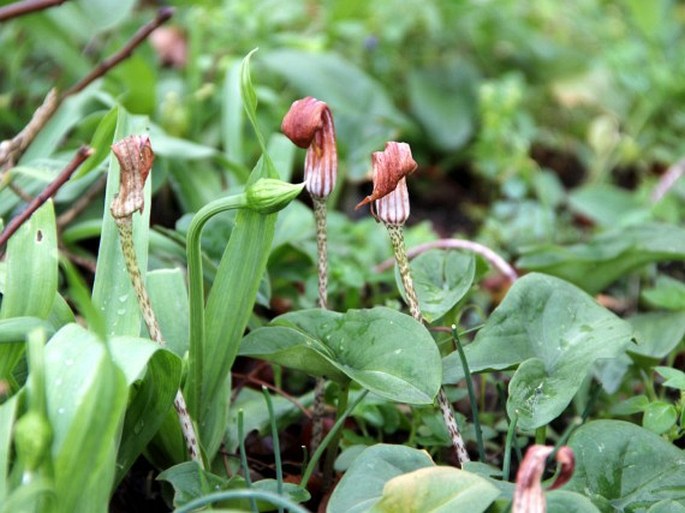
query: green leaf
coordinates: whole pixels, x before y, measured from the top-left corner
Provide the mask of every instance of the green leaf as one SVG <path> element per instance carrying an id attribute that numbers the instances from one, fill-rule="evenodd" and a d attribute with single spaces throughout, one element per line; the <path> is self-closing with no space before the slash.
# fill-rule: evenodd
<path id="1" fill-rule="evenodd" d="M 630 415 L 643 412 L 649 405 L 649 399 L 643 394 L 631 397 L 611 407 L 609 412 L 615 415 Z"/>
<path id="2" fill-rule="evenodd" d="M 428 69 L 410 70 L 407 83 L 407 90 L 411 110 L 427 133 L 427 140 L 431 146 L 444 151 L 453 151 L 462 148 L 473 134 L 476 111 L 476 90 L 477 71 L 465 61 L 457 63 L 446 63 Z"/>
<path id="3" fill-rule="evenodd" d="M 671 404 L 664 401 L 652 401 L 647 407 L 644 412 L 642 423 L 643 427 L 657 434 L 663 434 L 674 426 L 677 420 L 678 414 L 675 407 Z"/>
<path id="4" fill-rule="evenodd" d="M 564 490 L 554 490 L 546 493 L 547 507 L 547 513 L 600 513 L 600 511 L 588 498 L 581 494 Z"/>
<path id="5" fill-rule="evenodd" d="M 120 481 L 145 447 L 162 425 L 167 415 L 172 409 L 173 402 L 181 380 L 182 363 L 176 355 L 149 340 L 135 337 L 115 337 L 110 340 L 109 345 L 114 361 L 124 373 L 130 392 L 117 458 L 117 473 L 116 482 Z"/>
<path id="6" fill-rule="evenodd" d="M 569 195 L 569 205 L 572 210 L 588 218 L 601 226 L 608 227 L 614 227 L 646 220 L 649 215 L 649 211 L 643 208 L 633 193 L 609 184 L 589 185 L 575 190 Z"/>
<path id="7" fill-rule="evenodd" d="M 663 308 L 671 310 L 685 310 L 685 285 L 680 281 L 664 275 L 659 275 L 653 288 L 642 290 L 641 297 L 651 305 L 658 308 Z"/>
<path id="8" fill-rule="evenodd" d="M 630 347 L 630 352 L 640 355 L 660 360 L 670 353 L 681 341 L 685 335 L 685 312 L 650 312 L 633 316 L 626 319 L 634 327 L 637 346 Z"/>
<path id="9" fill-rule="evenodd" d="M 476 513 L 484 512 L 500 493 L 496 487 L 483 478 L 465 471 L 450 467 L 428 467 L 399 476 L 391 480 L 385 485 L 382 498 L 370 509 L 369 513 L 441 513 L 463 512 Z"/>
<path id="10" fill-rule="evenodd" d="M 119 163 L 113 154 L 110 154 L 102 229 L 98 254 L 97 266 L 92 293 L 93 305 L 101 311 L 105 321 L 106 332 L 108 336 L 119 335 L 131 335 L 136 336 L 140 334 L 141 319 L 138 303 L 124 262 L 117 227 L 109 211 L 110 206 L 119 187 Z M 147 255 L 150 208 L 145 208 L 142 214 L 133 214 L 133 237 L 139 266 L 143 274 L 147 267 Z M 144 119 L 131 117 L 121 106 L 118 110 L 117 129 L 113 140 L 117 141 L 133 133 L 142 133 L 144 129 Z M 146 206 L 150 204 L 150 181 L 148 180 L 144 190 Z"/>
<path id="11" fill-rule="evenodd" d="M 258 50 L 254 49 L 243 59 L 240 70 L 240 88 L 244 109 L 255 131 L 260 146 L 263 153 L 266 153 L 266 146 L 261 132 L 258 127 L 257 117 L 256 113 L 257 107 L 257 95 L 252 82 L 250 67 L 251 56 Z"/>
<path id="12" fill-rule="evenodd" d="M 660 501 L 671 500 L 680 505 L 685 505 L 685 496 L 682 492 L 685 487 L 685 473 L 683 469 L 684 452 L 648 430 L 623 421 L 601 420 L 590 422 L 576 430 L 568 442 L 575 454 L 575 471 L 565 490 L 578 492 L 589 498 L 603 511 L 610 511 L 635 513 L 646 510 Z"/>
<path id="13" fill-rule="evenodd" d="M 425 327 L 407 315 L 384 307 L 377 307 L 369 310 L 350 310 L 344 314 L 320 309 L 305 310 L 282 315 L 272 321 L 271 326 L 257 329 L 244 338 L 240 354 L 264 359 L 316 375 L 323 375 L 339 381 L 344 380 L 344 376 L 355 381 L 371 391 L 387 399 L 414 404 L 431 404 L 440 386 L 440 359 L 437 347 L 432 337 Z"/>
<path id="14" fill-rule="evenodd" d="M 24 343 L 29 332 L 37 328 L 43 328 L 49 336 L 54 330 L 51 324 L 37 317 L 23 316 L 0 320 L 0 344 Z"/>
<path id="15" fill-rule="evenodd" d="M 46 383 L 48 418 L 53 430 L 52 453 L 54 464 L 54 482 L 58 511 L 85 512 L 106 511 L 114 479 L 116 448 L 127 399 L 127 388 L 123 374 L 111 360 L 104 343 L 89 332 L 74 323 L 61 328 L 45 347 Z"/>
<path id="16" fill-rule="evenodd" d="M 522 257 L 517 261 L 517 266 L 526 270 L 542 272 L 560 277 L 577 285 L 592 294 L 599 292 L 625 274 L 647 263 L 676 260 L 685 260 L 685 228 L 667 224 L 655 223 L 645 223 L 603 233 L 594 237 L 588 242 L 565 247 L 548 245 L 524 249 Z"/>
<path id="17" fill-rule="evenodd" d="M 188 336 L 189 330 L 189 315 L 188 294 L 186 289 L 184 273 L 179 269 L 160 269 L 147 273 L 146 284 L 152 305 L 159 322 L 166 346 L 178 356 L 183 358 L 189 346 Z"/>
<path id="18" fill-rule="evenodd" d="M 201 469 L 195 461 L 189 461 L 174 466 L 163 471 L 157 476 L 157 480 L 167 481 L 174 487 L 174 506 L 181 506 L 195 499 L 212 492 L 228 489 L 228 482 L 226 479 Z"/>
<path id="19" fill-rule="evenodd" d="M 472 343 L 464 348 L 471 372 L 508 369 L 520 365 L 509 385 L 510 395 L 506 408 L 510 415 L 518 414 L 518 425 L 523 429 L 533 429 L 549 422 L 564 410 L 597 360 L 619 357 L 629 345 L 633 333 L 630 325 L 596 303 L 594 299 L 572 285 L 554 277 L 533 273 L 519 279 L 508 292 L 504 300 L 489 318 Z M 445 383 L 455 383 L 463 378 L 463 371 L 457 354 L 453 353 L 444 359 Z"/>
<path id="20" fill-rule="evenodd" d="M 222 138 L 224 151 L 229 159 L 239 163 L 244 164 L 243 131 L 244 113 L 240 91 L 241 85 L 241 63 L 234 63 L 227 67 L 222 90 Z"/>
<path id="21" fill-rule="evenodd" d="M 327 513 L 365 513 L 380 500 L 387 482 L 396 477 L 421 468 L 435 466 L 429 455 L 423 451 L 400 445 L 377 444 L 364 450 L 354 461 L 334 490 L 327 507 Z"/>
<path id="22" fill-rule="evenodd" d="M 58 270 L 57 236 L 55 218 L 52 201 L 50 199 L 31 216 L 7 242 L 6 276 L 2 302 L 0 309 L 0 319 L 29 316 L 47 320 L 57 295 Z M 0 379 L 9 377 L 24 349 L 24 344 L 2 344 L 0 348 Z"/>
<path id="23" fill-rule="evenodd" d="M 188 405 L 199 420 L 200 437 L 210 458 L 218 448 L 225 429 L 227 413 L 227 382 L 230 378 L 230 369 L 237 354 L 240 343 L 254 306 L 258 291 L 266 266 L 274 234 L 276 214 L 263 215 L 243 208 L 238 214 L 228 243 L 221 259 L 206 305 L 206 325 L 202 358 L 202 381 L 199 403 Z M 246 112 L 258 137 L 262 140 L 256 121 L 255 103 L 250 98 L 254 94 L 249 76 L 249 55 L 244 61 L 241 72 L 243 93 Z M 279 174 L 268 153 L 264 153 L 252 172 L 247 185 L 251 185 L 261 178 L 278 178 Z M 188 387 L 198 385 L 190 382 Z"/>
<path id="24" fill-rule="evenodd" d="M 118 116 L 118 107 L 116 104 L 103 116 L 94 133 L 91 141 L 90 146 L 95 152 L 83 163 L 74 176 L 74 178 L 79 178 L 86 175 L 101 164 L 109 154 L 113 138 L 115 133 Z"/>
<path id="25" fill-rule="evenodd" d="M 424 253 L 415 258 L 411 263 L 411 273 L 419 300 L 423 316 L 430 323 L 439 319 L 458 303 L 468 292 L 474 280 L 476 267 L 474 255 L 459 251 L 448 251 L 435 249 Z M 403 291 L 399 272 L 396 267 L 395 277 L 399 289 Z"/>
<path id="26" fill-rule="evenodd" d="M 664 500 L 656 503 L 647 510 L 647 513 L 685 513 L 685 505 L 676 502 L 671 500 Z"/>
<path id="27" fill-rule="evenodd" d="M 685 390 L 685 372 L 669 367 L 655 367 L 655 370 L 663 377 L 667 380 L 662 384 L 665 386 L 682 390 Z"/>

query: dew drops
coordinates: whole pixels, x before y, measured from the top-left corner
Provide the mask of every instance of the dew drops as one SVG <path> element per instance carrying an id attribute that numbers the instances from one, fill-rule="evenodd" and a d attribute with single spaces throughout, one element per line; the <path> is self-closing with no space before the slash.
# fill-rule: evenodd
<path id="1" fill-rule="evenodd" d="M 64 407 L 59 407 L 61 408 L 58 408 L 57 412 L 60 416 L 61 415 L 65 413 L 65 409 Z"/>
<path id="2" fill-rule="evenodd" d="M 122 308 L 121 308 L 119 309 L 118 309 L 116 313 L 118 314 L 116 315 L 124 315 L 126 313 L 126 309 Z"/>
<path id="3" fill-rule="evenodd" d="M 118 297 L 119 302 L 124 303 L 128 298 L 128 294 L 124 294 Z"/>

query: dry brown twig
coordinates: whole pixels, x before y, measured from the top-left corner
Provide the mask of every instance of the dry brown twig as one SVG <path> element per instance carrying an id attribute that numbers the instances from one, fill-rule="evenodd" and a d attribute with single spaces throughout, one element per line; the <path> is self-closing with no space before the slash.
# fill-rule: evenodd
<path id="1" fill-rule="evenodd" d="M 0 22 L 42 10 L 61 5 L 69 0 L 24 0 L 4 6 L 0 9 Z"/>
<path id="2" fill-rule="evenodd" d="M 88 146 L 82 146 L 71 161 L 59 174 L 54 181 L 49 184 L 40 194 L 36 196 L 22 213 L 13 218 L 0 235 L 0 247 L 2 247 L 7 241 L 28 218 L 44 203 L 57 192 L 78 168 L 94 151 Z"/>
<path id="3" fill-rule="evenodd" d="M 60 96 L 54 88 L 50 91 L 27 125 L 21 132 L 11 139 L 0 142 L 0 180 L 5 179 L 7 173 L 19 160 L 24 152 L 42 129 L 52 117 L 63 101 L 68 97 L 81 91 L 95 80 L 101 77 L 111 69 L 130 56 L 137 47 L 157 28 L 171 18 L 174 12 L 172 8 L 166 7 L 158 10 L 156 17 L 139 29 L 123 48 L 103 61 L 85 77 L 68 89 Z M 15 232 L 41 204 L 54 194 L 66 182 L 61 174 L 37 196 L 32 199 L 21 190 L 10 183 L 9 185 L 16 194 L 30 205 L 22 214 L 10 222 L 0 238 L 0 247 L 4 244 L 11 234 Z M 48 0 L 20 2 L 0 9 L 0 21 L 7 18 L 3 18 L 3 10 L 6 17 L 8 9 L 14 6 L 14 10 L 10 11 L 13 17 L 50 6 Z M 26 10 L 29 4 L 35 8 Z M 43 197 L 40 203 L 33 203 Z M 51 3 L 57 6 L 57 1 Z"/>

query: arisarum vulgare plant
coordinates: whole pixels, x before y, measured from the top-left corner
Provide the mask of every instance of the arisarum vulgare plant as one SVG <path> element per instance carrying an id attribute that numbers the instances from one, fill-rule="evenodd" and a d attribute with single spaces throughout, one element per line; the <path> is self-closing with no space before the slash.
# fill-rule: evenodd
<path id="1" fill-rule="evenodd" d="M 137 211 L 142 212 L 144 205 L 144 185 L 153 165 L 154 155 L 148 136 L 132 135 L 121 140 L 112 145 L 112 150 L 120 165 L 120 176 L 119 191 L 112 203 L 110 209 L 117 226 L 124 259 L 138 302 L 143 318 L 151 338 L 160 345 L 164 345 L 163 337 L 155 314 L 138 264 L 133 241 L 132 216 Z M 203 463 L 195 428 L 189 415 L 183 393 L 179 389 L 173 400 L 189 456 L 202 467 Z"/>
<path id="2" fill-rule="evenodd" d="M 327 104 L 312 97 L 307 97 L 294 102 L 284 118 L 281 127 L 284 134 L 296 145 L 307 149 L 304 168 L 304 178 L 305 186 L 312 199 L 316 225 L 318 286 L 319 307 L 326 309 L 328 305 L 327 293 L 328 279 L 326 200 L 332 191 L 337 178 L 337 152 L 333 117 Z M 324 395 L 325 383 L 324 378 L 317 378 L 313 411 L 313 426 L 310 447 L 313 452 L 320 442 L 323 434 Z"/>
<path id="3" fill-rule="evenodd" d="M 410 214 L 409 194 L 406 183 L 406 176 L 414 172 L 418 166 L 413 158 L 408 143 L 388 142 L 383 152 L 374 152 L 372 156 L 373 192 L 359 203 L 356 208 L 370 203 L 373 216 L 385 225 L 388 231 L 412 317 L 419 322 L 423 322 L 419 301 L 413 283 L 404 240 L 403 227 Z M 450 403 L 442 387 L 438 394 L 438 404 L 458 459 L 461 465 L 470 460 Z"/>

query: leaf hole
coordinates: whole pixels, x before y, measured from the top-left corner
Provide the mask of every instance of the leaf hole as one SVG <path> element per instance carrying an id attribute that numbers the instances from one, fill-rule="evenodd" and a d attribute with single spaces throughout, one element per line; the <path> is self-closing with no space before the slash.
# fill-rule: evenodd
<path id="1" fill-rule="evenodd" d="M 36 234 L 36 241 L 40 243 L 42 241 L 43 237 L 42 230 L 38 230 Z"/>

